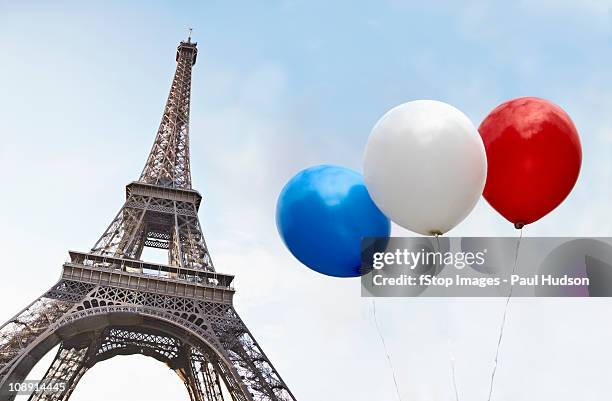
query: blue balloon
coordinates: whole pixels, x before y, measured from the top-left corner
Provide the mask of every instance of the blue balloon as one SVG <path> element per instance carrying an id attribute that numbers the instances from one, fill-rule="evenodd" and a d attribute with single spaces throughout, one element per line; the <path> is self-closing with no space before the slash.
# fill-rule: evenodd
<path id="1" fill-rule="evenodd" d="M 356 277 L 361 275 L 361 237 L 388 237 L 390 233 L 390 221 L 377 207 L 370 197 L 365 186 L 362 175 L 350 169 L 332 165 L 320 165 L 303 170 L 293 177 L 282 190 L 277 203 L 276 222 L 278 230 L 284 242 L 293 255 L 305 265 L 318 272 L 334 277 Z"/>

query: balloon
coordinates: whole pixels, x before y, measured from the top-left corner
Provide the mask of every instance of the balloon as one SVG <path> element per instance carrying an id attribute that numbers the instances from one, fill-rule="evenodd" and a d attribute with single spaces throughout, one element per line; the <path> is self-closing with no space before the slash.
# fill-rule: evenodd
<path id="1" fill-rule="evenodd" d="M 305 169 L 293 177 L 282 190 L 277 202 L 276 219 L 277 228 L 284 242 L 293 255 L 304 264 L 315 271 L 331 276 L 340 277 L 356 277 L 361 275 L 361 237 L 388 237 L 390 233 L 390 221 L 380 211 L 372 201 L 363 182 L 361 174 L 346 168 L 328 165 L 322 165 Z"/>
<path id="2" fill-rule="evenodd" d="M 508 101 L 495 108 L 485 119 L 479 127 L 479 131 L 485 145 L 488 162 L 487 180 L 483 195 L 493 208 L 518 228 L 538 220 L 554 209 L 567 197 L 577 180 L 580 170 L 582 155 L 580 140 L 576 128 L 568 115 L 558 106 L 546 100 L 532 97 L 525 97 Z"/>
<path id="3" fill-rule="evenodd" d="M 568 297 L 575 296 L 608 297 L 612 296 L 612 267 L 609 263 L 612 259 L 612 248 L 609 243 L 598 239 L 586 238 L 582 239 L 574 239 L 564 243 L 551 251 L 541 264 L 537 273 L 541 275 L 550 275 L 556 278 L 567 276 L 573 278 L 589 278 L 589 284 L 585 286 L 560 286 L 556 287 L 546 286 L 539 286 L 535 287 L 536 296 L 553 297 L 557 296 Z"/>
<path id="4" fill-rule="evenodd" d="M 438 101 L 426 100 L 417 100 L 400 105 L 390 110 L 377 122 L 371 133 L 365 150 L 364 171 L 366 185 L 371 196 L 380 209 L 396 223 L 415 232 L 426 235 L 433 235 L 446 233 L 465 218 L 474 207 L 482 193 L 486 177 L 486 157 L 482 141 L 476 129 L 467 116 L 452 106 Z"/>

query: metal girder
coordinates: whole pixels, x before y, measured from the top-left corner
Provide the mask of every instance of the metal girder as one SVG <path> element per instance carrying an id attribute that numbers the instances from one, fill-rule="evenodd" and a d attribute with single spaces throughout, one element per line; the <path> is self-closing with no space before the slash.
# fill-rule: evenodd
<path id="1" fill-rule="evenodd" d="M 41 383 L 50 387 L 47 389 L 33 392 L 29 398 L 29 401 L 61 401 L 68 400 L 79 381 L 88 368 L 85 363 L 89 349 L 86 347 L 80 349 L 74 348 L 66 348 L 61 344 L 54 360 L 41 381 Z M 62 383 L 63 388 L 59 389 L 53 388 L 53 384 L 59 384 Z"/>

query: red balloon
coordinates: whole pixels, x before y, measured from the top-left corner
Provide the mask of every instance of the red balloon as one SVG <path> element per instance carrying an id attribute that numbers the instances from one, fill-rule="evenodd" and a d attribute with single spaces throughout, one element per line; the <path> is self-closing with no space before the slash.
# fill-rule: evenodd
<path id="1" fill-rule="evenodd" d="M 479 131 L 484 143 L 487 156 L 488 168 L 486 183 L 483 195 L 492 207 L 518 228 L 538 220 L 557 207 L 569 194 L 576 182 L 580 171 L 582 156 L 580 140 L 576 128 L 567 113 L 558 106 L 546 100 L 532 97 L 524 97 L 508 101 L 500 105 L 491 112 L 480 125 Z"/>

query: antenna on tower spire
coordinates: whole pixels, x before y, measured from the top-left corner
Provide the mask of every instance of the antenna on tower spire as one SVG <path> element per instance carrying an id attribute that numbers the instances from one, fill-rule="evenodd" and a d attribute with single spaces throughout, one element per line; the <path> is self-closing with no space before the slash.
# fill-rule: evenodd
<path id="1" fill-rule="evenodd" d="M 193 28 L 189 27 L 188 30 L 188 43 L 191 43 L 191 40 Z"/>

